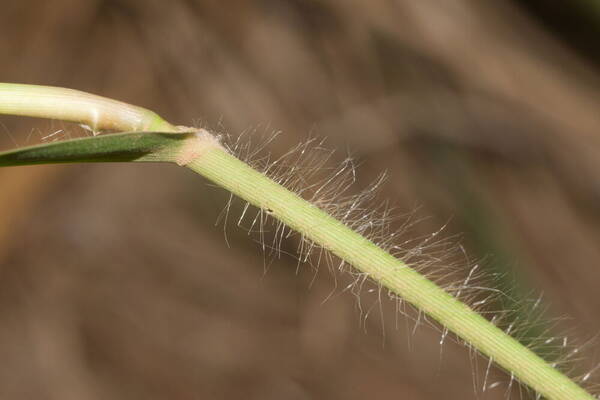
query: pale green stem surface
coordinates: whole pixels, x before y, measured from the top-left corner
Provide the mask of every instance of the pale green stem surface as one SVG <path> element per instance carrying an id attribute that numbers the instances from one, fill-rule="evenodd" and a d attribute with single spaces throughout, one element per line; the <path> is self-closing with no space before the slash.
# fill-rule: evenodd
<path id="1" fill-rule="evenodd" d="M 122 102 L 75 90 L 45 86 L 5 83 L 0 83 L 0 113 L 62 120 L 84 124 L 95 132 L 106 130 L 133 131 L 172 131 L 173 127 L 152 111 Z"/>
<path id="2" fill-rule="evenodd" d="M 254 205 L 264 210 L 290 227 L 333 253 L 436 320 L 448 329 L 517 377 L 521 381 L 551 400 L 590 400 L 594 398 L 571 380 L 513 338 L 419 273 L 315 206 L 250 167 L 221 148 L 215 147 L 206 152 L 186 166 Z"/>
<path id="3" fill-rule="evenodd" d="M 184 165 L 270 214 L 315 243 L 330 251 L 372 279 L 428 315 L 520 380 L 550 400 L 594 400 L 592 396 L 570 379 L 506 333 L 419 273 L 312 204 L 255 170 L 226 151 L 214 138 L 204 132 L 181 134 L 182 141 L 175 139 L 180 135 L 162 136 L 155 132 L 146 139 L 139 133 L 133 133 L 131 139 L 116 137 L 100 141 L 90 138 L 70 143 L 44 145 L 2 154 L 7 166 L 22 163 L 39 163 L 39 157 L 47 157 L 48 162 L 72 162 L 78 159 L 92 161 L 168 161 Z M 147 129 L 172 133 L 180 130 L 150 111 L 97 96 L 67 89 L 22 85 L 0 84 L 0 113 L 64 119 L 107 129 L 129 130 Z M 98 142 L 98 149 L 82 150 L 82 145 L 89 142 Z"/>

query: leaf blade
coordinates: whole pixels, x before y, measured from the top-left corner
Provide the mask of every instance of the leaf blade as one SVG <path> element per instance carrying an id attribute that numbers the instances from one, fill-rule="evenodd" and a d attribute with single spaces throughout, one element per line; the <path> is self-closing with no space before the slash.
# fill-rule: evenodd
<path id="1" fill-rule="evenodd" d="M 185 139 L 189 137 L 189 133 L 137 132 L 128 132 L 73 139 L 19 148 L 0 153 L 0 167 L 46 164 L 71 163 L 104 162 L 168 162 L 173 161 L 173 155 L 182 144 Z"/>

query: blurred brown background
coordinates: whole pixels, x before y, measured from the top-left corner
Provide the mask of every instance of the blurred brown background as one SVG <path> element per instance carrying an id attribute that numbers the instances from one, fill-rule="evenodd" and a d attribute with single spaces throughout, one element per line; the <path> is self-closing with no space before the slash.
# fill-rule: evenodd
<path id="1" fill-rule="evenodd" d="M 277 155 L 310 135 L 322 137 L 343 156 L 348 148 L 362 163 L 357 179 L 366 187 L 383 169 L 391 176 L 383 194 L 404 210 L 430 217 L 414 228 L 416 235 L 433 231 L 450 221 L 443 235 L 459 234 L 472 259 L 486 258 L 489 271 L 514 273 L 525 292 L 543 293 L 551 317 L 567 315 L 575 336 L 584 339 L 600 333 L 600 246 L 600 111 L 597 39 L 600 11 L 593 1 L 362 1 L 42 0 L 3 2 L 0 14 L 0 81 L 68 86 L 149 107 L 176 124 L 199 124 L 235 135 L 247 130 L 283 132 L 271 149 Z M 384 325 L 377 311 L 362 322 L 354 296 L 334 290 L 334 278 L 321 272 L 311 286 L 313 273 L 289 257 L 265 261 L 254 240 L 240 229 L 228 228 L 229 249 L 216 219 L 229 196 L 188 171 L 169 166 L 104 164 L 0 169 L 0 399 L 202 399 L 206 398 L 295 399 L 505 399 L 509 379 L 496 370 L 489 379 L 502 384 L 482 393 L 486 362 L 472 358 L 467 350 L 448 341 L 440 348 L 440 333 L 426 327 L 416 331 L 390 307 L 384 308 Z M 35 143 L 65 126 L 55 122 L 0 117 L 1 149 Z M 583 353 L 593 362 L 594 345 Z"/>

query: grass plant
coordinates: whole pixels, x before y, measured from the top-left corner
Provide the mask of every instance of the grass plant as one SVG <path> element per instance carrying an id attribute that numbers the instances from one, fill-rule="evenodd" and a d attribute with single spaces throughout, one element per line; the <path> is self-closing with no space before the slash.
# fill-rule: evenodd
<path id="1" fill-rule="evenodd" d="M 203 176 L 258 208 L 300 234 L 303 238 L 333 254 L 357 270 L 359 274 L 372 280 L 435 320 L 445 329 L 488 358 L 541 396 L 553 400 L 589 400 L 595 398 L 571 379 L 472 308 L 404 262 L 314 204 L 237 158 L 221 144 L 218 137 L 205 130 L 174 126 L 151 111 L 109 99 L 69 89 L 15 84 L 0 84 L 0 113 L 57 119 L 74 122 L 88 126 L 94 132 L 93 136 L 14 149 L 0 154 L 0 166 L 18 166 L 36 164 L 86 162 L 169 162 L 185 167 Z M 95 135 L 103 131 L 121 132 L 107 135 Z"/>

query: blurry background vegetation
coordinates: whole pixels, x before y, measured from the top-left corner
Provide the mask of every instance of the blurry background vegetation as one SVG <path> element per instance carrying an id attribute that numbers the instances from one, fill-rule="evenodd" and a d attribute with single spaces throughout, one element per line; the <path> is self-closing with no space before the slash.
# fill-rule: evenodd
<path id="1" fill-rule="evenodd" d="M 450 221 L 443 235 L 460 234 L 471 259 L 487 258 L 488 268 L 515 274 L 524 292 L 543 293 L 552 316 L 568 315 L 575 335 L 585 339 L 600 331 L 598 284 L 600 280 L 600 96 L 599 62 L 600 5 L 595 0 L 557 1 L 525 0 L 316 1 L 102 0 L 3 1 L 0 13 L 0 81 L 68 86 L 149 107 L 176 124 L 195 123 L 228 133 L 283 131 L 271 150 L 278 155 L 310 135 L 322 137 L 343 156 L 348 148 L 362 162 L 357 178 L 364 187 L 385 169 L 391 178 L 382 193 L 402 210 L 429 217 L 413 228 L 415 235 L 428 234 Z M 330 273 L 319 273 L 314 283 L 311 268 L 299 268 L 291 257 L 266 261 L 246 232 L 228 227 L 229 249 L 216 220 L 229 196 L 180 168 L 156 165 L 78 165 L 0 169 L 0 399 L 190 399 L 213 398 L 288 399 L 331 398 L 475 399 L 473 386 L 481 387 L 486 364 L 448 340 L 440 351 L 440 333 L 425 328 L 412 335 L 412 323 L 396 318 L 393 306 L 384 308 L 385 329 L 378 311 L 362 322 L 354 296 L 336 290 Z M 60 123 L 1 117 L 0 144 L 2 149 L 39 142 L 75 134 L 76 129 Z M 481 399 L 504 399 L 508 379 L 496 370 L 490 379 L 505 383 L 477 396 Z M 366 295 L 363 307 L 373 304 Z"/>

